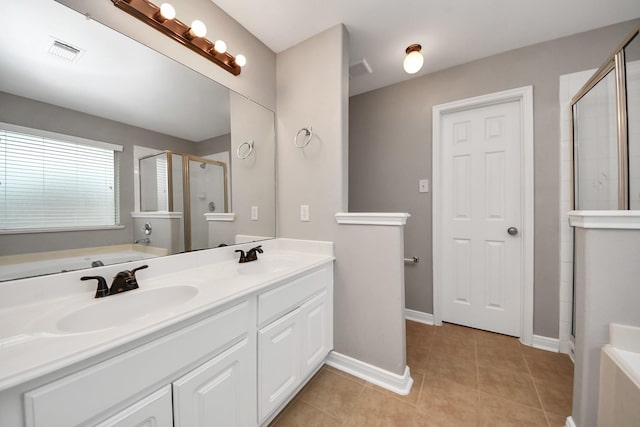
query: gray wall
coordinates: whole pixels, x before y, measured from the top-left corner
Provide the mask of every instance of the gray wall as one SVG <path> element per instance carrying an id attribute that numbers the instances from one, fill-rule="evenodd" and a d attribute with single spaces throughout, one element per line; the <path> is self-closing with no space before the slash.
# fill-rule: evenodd
<path id="1" fill-rule="evenodd" d="M 609 342 L 609 323 L 615 323 L 640 327 L 640 311 L 637 306 L 640 299 L 640 287 L 637 282 L 640 275 L 640 265 L 637 260 L 640 249 L 640 230 L 624 230 L 588 229 L 575 227 L 576 297 L 576 338 L 572 417 L 577 427 L 595 427 L 597 423 L 600 378 L 598 374 L 600 367 L 601 349 L 603 345 Z"/>
<path id="2" fill-rule="evenodd" d="M 231 91 L 230 96 L 231 144 L 230 152 L 232 167 L 231 172 L 233 195 L 241 194 L 242 197 L 232 197 L 232 210 L 235 214 L 235 226 L 238 233 L 254 236 L 267 237 L 275 237 L 276 216 L 275 133 L 275 120 L 273 112 Z M 237 158 L 237 151 L 241 144 L 249 140 L 254 140 L 254 151 L 245 159 Z M 251 206 L 258 206 L 258 220 L 251 220 Z"/>
<path id="3" fill-rule="evenodd" d="M 277 160 L 278 190 L 278 232 L 281 237 L 326 240 L 331 240 L 336 230 L 335 213 L 347 210 L 346 132 L 348 125 L 348 91 L 343 82 L 348 81 L 341 67 L 348 62 L 348 48 L 342 46 L 343 40 L 348 40 L 346 29 L 339 25 L 277 55 L 277 126 L 278 156 Z M 296 148 L 293 143 L 296 133 L 303 127 L 313 126 L 313 139 L 304 149 Z M 303 204 L 309 205 L 311 222 L 300 222 L 299 208 Z"/>
<path id="4" fill-rule="evenodd" d="M 432 107 L 438 104 L 532 84 L 534 88 L 535 181 L 534 334 L 558 338 L 559 306 L 559 127 L 559 75 L 599 67 L 638 21 L 620 24 L 508 52 L 414 79 L 350 98 L 349 206 L 351 211 L 404 211 L 412 215 L 406 226 L 405 249 L 407 256 L 419 256 L 421 263 L 406 267 L 406 308 L 433 313 L 432 282 L 432 266 L 431 193 L 418 193 L 418 179 L 431 177 Z"/>
<path id="5" fill-rule="evenodd" d="M 231 150 L 231 134 L 227 133 L 216 137 L 201 141 L 197 142 L 195 146 L 195 150 L 193 154 L 196 156 L 202 157 L 214 154 Z"/>
<path id="6" fill-rule="evenodd" d="M 343 25 L 337 25 L 277 55 L 277 117 L 278 237 L 335 241 L 334 300 L 334 348 L 338 352 L 400 375 L 405 370 L 404 317 L 402 266 L 403 237 L 400 227 L 337 225 L 335 213 L 347 210 L 348 100 L 348 34 Z M 296 148 L 293 144 L 296 133 L 304 126 L 313 126 L 314 137 L 305 149 Z M 310 222 L 299 221 L 299 208 L 302 203 L 310 206 Z"/>
<path id="7" fill-rule="evenodd" d="M 0 121 L 17 125 L 122 145 L 123 150 L 120 156 L 120 219 L 125 228 L 117 230 L 106 230 L 0 235 L 0 255 L 8 255 L 25 253 L 133 243 L 133 222 L 129 213 L 134 211 L 133 144 L 161 150 L 166 149 L 188 154 L 195 148 L 195 144 L 189 141 L 79 112 L 0 92 Z"/>

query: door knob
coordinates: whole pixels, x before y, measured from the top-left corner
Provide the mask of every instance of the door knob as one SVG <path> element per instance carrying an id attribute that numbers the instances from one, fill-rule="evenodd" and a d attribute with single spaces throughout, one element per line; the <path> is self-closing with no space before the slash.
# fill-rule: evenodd
<path id="1" fill-rule="evenodd" d="M 515 227 L 510 227 L 507 229 L 507 233 L 512 236 L 514 236 L 518 234 L 518 229 Z"/>

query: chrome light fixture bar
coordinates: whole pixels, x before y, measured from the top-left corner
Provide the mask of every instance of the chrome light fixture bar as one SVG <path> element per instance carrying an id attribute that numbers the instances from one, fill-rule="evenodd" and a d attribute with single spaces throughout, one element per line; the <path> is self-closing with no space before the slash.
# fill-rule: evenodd
<path id="1" fill-rule="evenodd" d="M 239 54 L 237 58 L 227 52 L 225 43 L 218 40 L 214 43 L 205 38 L 206 28 L 202 22 L 196 21 L 190 26 L 175 18 L 175 11 L 170 7 L 169 14 L 165 5 L 161 8 L 146 0 L 111 0 L 115 6 L 151 26 L 195 52 L 208 59 L 232 74 L 238 76 L 241 72 L 241 68 L 246 62 L 243 55 Z M 218 49 L 214 48 L 218 44 Z M 219 48 L 223 45 L 224 49 Z"/>

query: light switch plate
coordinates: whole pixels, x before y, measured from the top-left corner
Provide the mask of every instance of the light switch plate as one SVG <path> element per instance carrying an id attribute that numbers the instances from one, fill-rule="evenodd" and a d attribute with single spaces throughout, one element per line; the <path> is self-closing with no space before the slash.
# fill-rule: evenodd
<path id="1" fill-rule="evenodd" d="M 259 219 L 259 211 L 258 206 L 252 206 L 251 209 L 251 220 L 256 221 Z"/>
<path id="2" fill-rule="evenodd" d="M 300 205 L 300 221 L 302 221 L 306 222 L 310 221 L 309 210 L 309 205 Z"/>
<path id="3" fill-rule="evenodd" d="M 423 179 L 419 180 L 419 192 L 422 193 L 428 193 L 429 191 L 429 180 L 427 179 Z"/>

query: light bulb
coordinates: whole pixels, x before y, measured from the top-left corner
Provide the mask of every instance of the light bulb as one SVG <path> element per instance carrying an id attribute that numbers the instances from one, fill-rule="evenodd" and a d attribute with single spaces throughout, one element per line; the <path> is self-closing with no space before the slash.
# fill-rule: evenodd
<path id="1" fill-rule="evenodd" d="M 227 49 L 227 46 L 225 42 L 221 40 L 217 40 L 214 44 L 214 50 L 218 53 L 225 53 Z"/>
<path id="2" fill-rule="evenodd" d="M 160 15 L 166 20 L 170 20 L 175 18 L 176 14 L 176 12 L 174 8 L 171 4 L 167 3 L 163 3 L 160 7 Z"/>
<path id="3" fill-rule="evenodd" d="M 238 66 L 243 67 L 245 66 L 247 61 L 245 56 L 241 54 L 240 54 L 236 56 L 235 61 L 235 62 Z"/>
<path id="4" fill-rule="evenodd" d="M 421 47 L 420 45 L 410 45 L 406 50 L 407 55 L 403 62 L 403 67 L 405 71 L 409 74 L 414 74 L 418 72 L 422 68 L 424 61 L 422 54 L 420 53 Z"/>
<path id="5" fill-rule="evenodd" d="M 205 25 L 202 21 L 196 20 L 194 20 L 191 24 L 191 26 L 189 30 L 189 34 L 192 38 L 199 37 L 204 37 L 206 34 L 207 30 Z"/>

